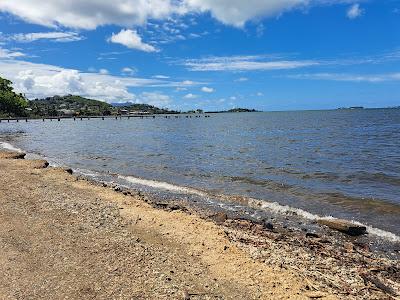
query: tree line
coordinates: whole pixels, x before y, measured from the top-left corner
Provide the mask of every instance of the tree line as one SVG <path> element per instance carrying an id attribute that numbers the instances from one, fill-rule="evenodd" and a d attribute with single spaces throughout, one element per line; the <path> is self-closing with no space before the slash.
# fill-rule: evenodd
<path id="1" fill-rule="evenodd" d="M 28 102 L 22 94 L 17 94 L 14 90 L 12 86 L 12 81 L 0 77 L 0 115 L 8 117 L 22 116 L 26 116 L 26 110 L 24 109 L 28 107 Z"/>

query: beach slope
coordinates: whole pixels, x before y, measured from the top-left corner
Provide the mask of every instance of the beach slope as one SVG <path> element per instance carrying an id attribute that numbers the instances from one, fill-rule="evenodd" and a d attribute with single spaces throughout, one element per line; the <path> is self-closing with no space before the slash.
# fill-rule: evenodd
<path id="1" fill-rule="evenodd" d="M 2 276 L 0 283 L 0 299 L 208 299 L 307 299 L 313 297 L 307 289 L 306 282 L 293 272 L 274 265 L 270 266 L 252 259 L 249 255 L 229 241 L 223 229 L 212 222 L 181 211 L 167 211 L 154 208 L 144 202 L 140 195 L 126 195 L 75 177 L 62 169 L 50 168 L 42 161 L 15 159 L 22 157 L 3 153 L 0 157 L 0 272 Z M 324 295 L 326 299 L 335 299 L 331 296 Z"/>

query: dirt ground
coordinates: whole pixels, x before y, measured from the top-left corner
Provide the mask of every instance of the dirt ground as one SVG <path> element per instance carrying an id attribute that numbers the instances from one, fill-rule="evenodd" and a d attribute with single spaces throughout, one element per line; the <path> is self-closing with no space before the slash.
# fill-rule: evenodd
<path id="1" fill-rule="evenodd" d="M 222 228 L 212 222 L 181 211 L 167 211 L 154 208 L 144 202 L 140 195 L 125 195 L 77 178 L 62 169 L 46 168 L 45 162 L 12 158 L 22 158 L 2 152 L 0 159 L 0 299 L 308 299 L 312 298 L 335 299 L 332 295 L 311 293 L 307 288 L 308 282 L 293 271 L 259 262 L 231 242 Z"/>

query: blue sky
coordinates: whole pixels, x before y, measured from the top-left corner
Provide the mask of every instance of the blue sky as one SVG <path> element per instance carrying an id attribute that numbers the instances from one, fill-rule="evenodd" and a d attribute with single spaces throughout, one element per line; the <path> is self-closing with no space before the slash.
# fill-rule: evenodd
<path id="1" fill-rule="evenodd" d="M 0 5 L 0 75 L 13 80 L 15 89 L 32 99 L 59 94 L 76 94 L 109 102 L 137 102 L 183 110 L 195 108 L 214 110 L 242 107 L 271 110 L 322 109 L 349 106 L 383 107 L 400 105 L 400 0 L 368 0 L 362 1 L 340 0 L 116 0 L 69 0 L 50 0 L 38 6 L 35 0 L 1 0 Z"/>

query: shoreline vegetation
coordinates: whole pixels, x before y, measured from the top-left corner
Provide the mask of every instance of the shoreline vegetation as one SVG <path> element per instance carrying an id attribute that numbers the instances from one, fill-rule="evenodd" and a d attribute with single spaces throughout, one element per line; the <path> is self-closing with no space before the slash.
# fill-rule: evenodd
<path id="1" fill-rule="evenodd" d="M 69 169 L 49 167 L 47 161 L 24 159 L 25 153 L 0 151 L 0 260 L 0 272 L 4 275 L 0 285 L 0 299 L 27 298 L 47 298 L 68 297 L 74 299 L 90 298 L 103 299 L 119 298 L 124 299 L 376 299 L 398 299 L 400 292 L 400 271 L 398 262 L 370 249 L 368 243 L 361 243 L 351 237 L 338 239 L 328 230 L 326 234 L 317 234 L 283 227 L 272 222 L 258 222 L 229 216 L 224 213 L 200 211 L 180 202 L 160 201 L 138 191 L 111 184 L 92 181 L 76 175 Z"/>
<path id="2" fill-rule="evenodd" d="M 102 101 L 90 99 L 75 95 L 56 96 L 40 99 L 28 100 L 21 94 L 15 93 L 12 87 L 12 82 L 6 79 L 0 78 L 0 119 L 13 118 L 24 118 L 35 119 L 57 117 L 73 117 L 108 116 L 137 115 L 172 114 L 201 114 L 205 112 L 202 109 L 192 110 L 185 112 L 173 110 L 166 108 L 159 108 L 155 106 L 147 104 L 140 104 L 128 102 L 124 103 L 114 103 L 110 104 Z M 226 111 L 208 112 L 206 113 L 238 112 L 257 112 L 253 109 L 238 108 L 234 108 Z"/>

